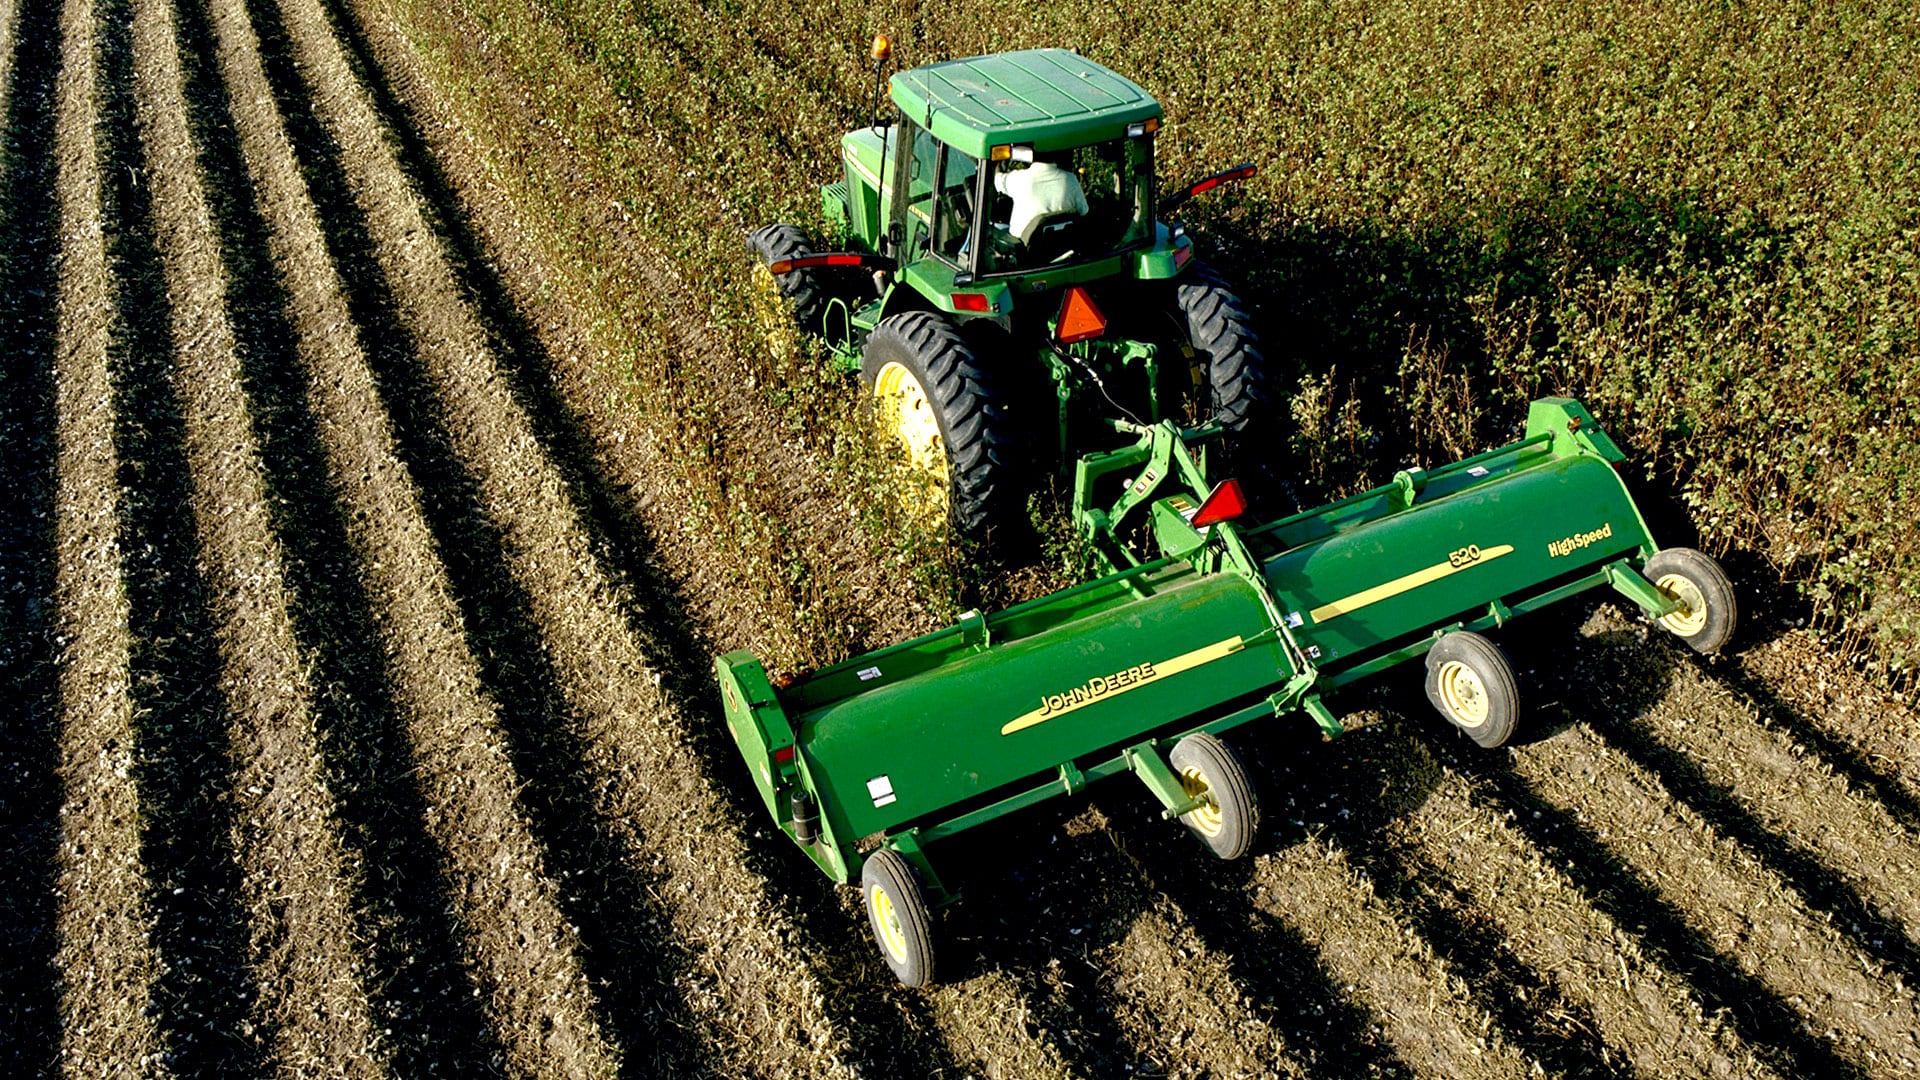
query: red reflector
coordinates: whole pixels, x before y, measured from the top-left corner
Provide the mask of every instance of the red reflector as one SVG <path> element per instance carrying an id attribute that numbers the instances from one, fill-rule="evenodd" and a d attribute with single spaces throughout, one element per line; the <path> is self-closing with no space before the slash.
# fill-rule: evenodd
<path id="1" fill-rule="evenodd" d="M 1175 248 L 1173 255 L 1173 260 L 1176 267 L 1183 267 L 1186 263 L 1192 259 L 1194 248 L 1190 245 Z"/>
<path id="2" fill-rule="evenodd" d="M 1078 286 L 1067 289 L 1057 321 L 1057 337 L 1062 343 L 1069 344 L 1097 337 L 1103 334 L 1106 328 L 1106 321 L 1086 290 Z"/>
<path id="3" fill-rule="evenodd" d="M 768 264 L 768 268 L 774 275 L 781 275 L 799 269 L 819 267 L 857 267 L 863 264 L 863 256 L 857 253 L 825 253 L 774 261 Z"/>
<path id="4" fill-rule="evenodd" d="M 951 304 L 956 311 L 987 313 L 992 311 L 993 307 L 989 296 L 983 293 L 963 292 L 958 292 L 950 295 Z"/>
<path id="5" fill-rule="evenodd" d="M 1247 503 L 1241 487 L 1236 479 L 1228 479 L 1218 484 L 1203 502 L 1190 523 L 1196 530 L 1219 522 L 1236 520 L 1247 508 Z"/>
<path id="6" fill-rule="evenodd" d="M 795 747 L 790 745 L 774 749 L 773 756 L 776 763 L 785 764 L 793 760 L 795 753 Z"/>

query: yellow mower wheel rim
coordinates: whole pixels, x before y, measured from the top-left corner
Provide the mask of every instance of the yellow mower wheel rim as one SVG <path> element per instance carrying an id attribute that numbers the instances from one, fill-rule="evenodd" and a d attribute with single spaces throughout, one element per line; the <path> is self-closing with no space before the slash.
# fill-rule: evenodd
<path id="1" fill-rule="evenodd" d="M 1181 771 L 1179 778 L 1183 793 L 1190 799 L 1204 799 L 1203 804 L 1183 817 L 1201 835 L 1208 838 L 1217 837 L 1224 829 L 1224 815 L 1218 803 L 1210 794 L 1210 787 L 1197 767 L 1187 767 Z"/>
<path id="2" fill-rule="evenodd" d="M 1469 665 L 1457 660 L 1443 662 L 1438 674 L 1439 694 L 1450 718 L 1464 728 L 1477 728 L 1488 721 L 1491 705 L 1490 696 L 1482 679 Z"/>
<path id="3" fill-rule="evenodd" d="M 1680 574 L 1666 574 L 1656 582 L 1656 588 L 1664 595 L 1680 604 L 1679 609 L 1659 619 L 1660 625 L 1680 637 L 1693 637 L 1705 628 L 1708 616 L 1708 604 L 1700 588 L 1689 578 Z"/>
<path id="4" fill-rule="evenodd" d="M 908 944 L 894 902 L 882 887 L 875 885 L 869 889 L 869 902 L 872 907 L 882 946 L 896 963 L 905 964 L 908 959 Z"/>
<path id="5" fill-rule="evenodd" d="M 912 501 L 929 516 L 938 516 L 944 512 L 949 476 L 949 463 L 935 408 L 925 389 L 912 371 L 899 362 L 890 361 L 883 366 L 875 378 L 874 390 L 879 407 L 879 419 L 883 434 L 905 448 L 910 472 L 920 490 Z"/>

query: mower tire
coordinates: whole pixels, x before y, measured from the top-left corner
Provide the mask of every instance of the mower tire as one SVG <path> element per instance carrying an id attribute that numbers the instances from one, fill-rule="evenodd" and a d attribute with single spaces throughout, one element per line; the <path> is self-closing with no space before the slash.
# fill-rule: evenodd
<path id="1" fill-rule="evenodd" d="M 1737 605 L 1733 588 L 1725 573 L 1713 559 L 1693 549 L 1675 547 L 1661 550 L 1648 560 L 1645 575 L 1661 593 L 1681 604 L 1681 609 L 1659 619 L 1660 625 L 1681 638 L 1698 653 L 1709 654 L 1717 653 L 1732 636 L 1737 622 Z"/>
<path id="2" fill-rule="evenodd" d="M 1441 636 L 1426 655 L 1426 692 L 1432 704 L 1448 720 L 1481 747 L 1494 748 L 1504 745 L 1517 727 L 1519 712 L 1517 684 L 1510 662 L 1491 640 L 1470 631 L 1452 631 Z"/>
<path id="3" fill-rule="evenodd" d="M 1250 850 L 1258 829 L 1258 803 L 1244 765 L 1226 743 L 1212 734 L 1198 731 L 1176 742 L 1168 761 L 1189 798 L 1204 798 L 1207 804 L 1182 816 L 1180 820 L 1218 857 L 1226 861 L 1240 858 Z"/>
<path id="4" fill-rule="evenodd" d="M 910 863 L 895 849 L 883 847 L 873 852 L 864 862 L 862 874 L 862 893 L 871 928 L 885 963 L 902 983 L 911 987 L 923 987 L 934 981 L 934 961 L 930 912 Z"/>

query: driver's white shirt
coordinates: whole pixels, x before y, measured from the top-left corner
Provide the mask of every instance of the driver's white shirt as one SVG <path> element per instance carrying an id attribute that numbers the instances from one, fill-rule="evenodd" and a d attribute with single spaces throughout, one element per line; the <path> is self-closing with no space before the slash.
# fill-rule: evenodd
<path id="1" fill-rule="evenodd" d="M 1024 243 L 1031 240 L 1031 232 L 1039 220 L 1049 215 L 1069 211 L 1084 215 L 1090 210 L 1078 178 L 1071 172 L 1051 162 L 1034 162 L 1027 169 L 995 173 L 996 189 L 1009 196 L 1013 203 L 1009 226 L 1010 232 Z"/>

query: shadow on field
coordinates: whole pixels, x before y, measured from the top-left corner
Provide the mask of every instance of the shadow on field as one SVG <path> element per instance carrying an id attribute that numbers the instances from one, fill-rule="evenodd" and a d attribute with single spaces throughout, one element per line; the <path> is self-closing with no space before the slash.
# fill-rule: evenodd
<path id="1" fill-rule="evenodd" d="M 692 721 L 685 733 L 737 820 L 760 822 L 766 813 L 718 719 L 721 711 L 710 659 L 721 650 L 695 627 L 675 586 L 656 569 L 657 543 L 634 497 L 607 473 L 593 435 L 555 382 L 555 364 L 500 275 L 413 112 L 390 82 L 353 10 L 338 0 L 321 0 L 354 68 L 400 150 L 400 162 L 423 197 L 428 221 L 443 242 L 457 276 L 469 288 L 511 390 L 546 455 L 556 464 L 598 560 L 637 595 L 622 613 L 661 679 L 666 696 L 678 702 Z M 866 938 L 864 922 L 848 921 L 835 890 L 777 831 L 743 829 L 755 872 L 774 883 L 814 939 L 808 958 L 825 991 L 825 1008 L 837 1016 L 862 1065 L 890 1074 L 939 1076 L 964 1072 L 931 1030 L 930 1012 L 924 998 L 894 987 Z M 597 919 L 569 909 L 593 950 L 593 925 L 604 922 L 609 945 L 622 922 L 638 928 L 647 903 L 594 882 L 610 873 L 592 854 L 615 850 L 608 844 L 582 844 L 574 861 L 556 858 L 555 865 L 573 873 L 563 899 L 600 910 Z M 537 790 L 582 776 L 583 747 L 574 745 L 566 753 L 515 762 Z M 630 989 L 620 993 L 617 973 L 644 967 L 613 948 L 599 960 L 610 970 L 588 966 L 605 993 L 602 1010 L 617 1014 L 641 1006 Z M 538 636 L 521 607 L 520 622 L 499 640 L 508 653 Z M 581 801 L 574 828 L 599 828 L 590 816 L 591 802 Z"/>
<path id="2" fill-rule="evenodd" d="M 1385 223 L 1329 228 L 1301 220 L 1297 210 L 1254 194 L 1231 193 L 1194 209 L 1203 252 L 1240 281 L 1276 374 L 1287 387 L 1299 376 L 1338 372 L 1337 395 L 1352 394 L 1367 445 L 1330 452 L 1333 466 L 1294 480 L 1309 501 L 1353 483 L 1362 469 L 1379 478 L 1410 462 L 1430 466 L 1451 458 L 1441 433 L 1414 429 L 1407 416 L 1458 411 L 1459 402 L 1436 400 L 1418 384 L 1428 365 L 1414 361 L 1402 372 L 1410 352 L 1444 359 L 1449 377 L 1466 376 L 1480 414 L 1467 442 L 1477 448 L 1505 443 L 1525 419 L 1521 404 L 1490 406 L 1491 391 L 1513 391 L 1493 362 L 1523 355 L 1549 357 L 1561 334 L 1551 313 L 1565 283 L 1578 272 L 1652 271 L 1684 240 L 1687 259 L 1708 268 L 1749 247 L 1755 236 L 1684 200 L 1657 197 L 1620 187 L 1590 187 L 1539 194 L 1510 204 L 1477 208 L 1472 224 L 1441 224 L 1416 233 Z M 1686 510 L 1669 486 L 1628 479 L 1635 496 L 1663 544 L 1691 544 L 1696 538 Z M 1537 364 L 1538 394 L 1559 393 L 1590 399 L 1601 388 L 1584 384 L 1587 373 L 1552 370 Z"/>
<path id="3" fill-rule="evenodd" d="M 599 997 L 601 1018 L 624 1051 L 629 1069 L 657 1075 L 698 1075 L 711 1049 L 674 985 L 676 973 L 686 968 L 686 958 L 652 929 L 659 906 L 648 897 L 652 882 L 613 857 L 621 844 L 597 814 L 578 721 L 565 702 L 524 593 L 511 572 L 500 527 L 484 510 L 477 479 L 458 454 L 446 425 L 447 408 L 400 316 L 395 290 L 378 263 L 367 219 L 355 201 L 338 146 L 313 111 L 311 87 L 300 70 L 285 25 L 271 0 L 247 2 L 269 81 L 318 213 L 331 258 L 345 284 L 347 300 L 396 437 L 398 453 L 422 494 L 421 505 L 455 593 L 484 684 L 498 708 L 515 774 L 526 784 L 518 799 L 553 877 L 567 885 L 558 895 L 566 918 L 579 928 L 585 969 Z"/>
<path id="4" fill-rule="evenodd" d="M 1651 957 L 1687 983 L 1707 1013 L 1725 1016 L 1742 1041 L 1785 1076 L 1861 1076 L 1860 1070 L 1807 1029 L 1791 1006 L 1699 932 L 1579 817 L 1557 807 L 1511 768 L 1504 753 L 1488 753 L 1450 736 L 1424 740 L 1441 762 L 1480 782 L 1513 827 L 1550 859 L 1592 905 L 1622 927 L 1631 928 Z M 1666 675 L 1634 683 L 1639 691 L 1619 704 L 1628 714 L 1639 714 L 1660 697 L 1669 679 Z"/>
<path id="5" fill-rule="evenodd" d="M 1332 838 L 1371 882 L 1377 898 L 1467 984 L 1469 999 L 1494 1019 L 1508 1039 L 1554 1075 L 1628 1077 L 1636 1074 L 1624 1055 L 1608 1052 L 1587 1005 L 1567 996 L 1548 976 L 1514 954 L 1493 924 L 1475 914 L 1475 905 L 1452 885 L 1443 871 L 1427 866 L 1407 848 L 1387 842 L 1384 832 L 1394 820 L 1421 813 L 1440 778 L 1429 760 L 1410 760 L 1403 742 L 1377 729 L 1362 728 L 1327 746 L 1296 755 L 1273 771 L 1275 786 L 1267 803 L 1276 843 L 1291 843 L 1312 833 Z"/>
<path id="6" fill-rule="evenodd" d="M 1888 966 L 1909 985 L 1920 984 L 1920 954 L 1897 921 L 1884 915 L 1817 856 L 1792 839 L 1775 832 L 1742 805 L 1732 789 L 1711 779 L 1690 757 L 1670 749 L 1645 731 L 1644 712 L 1660 700 L 1681 664 L 1701 664 L 1708 667 L 1706 678 L 1718 680 L 1730 664 L 1703 662 L 1682 646 L 1661 638 L 1649 643 L 1634 634 L 1615 632 L 1586 639 L 1582 669 L 1592 673 L 1595 692 L 1621 701 L 1623 711 L 1598 713 L 1594 723 L 1608 741 L 1659 780 L 1663 786 L 1721 834 L 1738 843 L 1768 869 L 1793 887 L 1810 909 L 1821 914 L 1862 953 Z M 1624 679 L 1625 672 L 1652 672 L 1650 681 Z M 1811 726 L 1795 715 L 1788 731 Z"/>
<path id="7" fill-rule="evenodd" d="M 142 809 L 141 848 L 158 970 L 150 1003 L 171 1068 L 181 1075 L 262 1075 L 267 1065 L 263 1045 L 273 1037 L 253 1024 L 246 922 L 235 853 L 229 707 L 220 690 L 223 681 L 210 586 L 201 573 L 182 407 L 174 377 L 171 306 L 154 237 L 146 165 L 136 122 L 130 5 L 124 0 L 107 0 L 96 9 L 102 208 L 114 301 L 118 314 L 108 354 L 115 408 L 114 442 L 119 461 L 119 542 L 129 614 L 134 779 Z"/>
<path id="8" fill-rule="evenodd" d="M 54 88 L 62 42 L 60 6 L 55 0 L 24 0 L 9 43 L 15 50 L 5 92 L 7 105 L 0 154 L 0 701 L 0 846 L 0 986 L 8 988 L 0 1005 L 0 1073 L 19 1076 L 52 1075 L 58 1061 L 60 1028 L 54 897 L 60 806 L 56 648 L 52 630 L 56 572 L 54 513 L 56 303 L 53 296 L 60 225 L 56 191 Z"/>
<path id="9" fill-rule="evenodd" d="M 352 864 L 378 869 L 357 878 L 360 909 L 354 913 L 376 978 L 365 987 L 399 1075 L 486 1075 L 502 1068 L 501 1050 L 465 973 L 460 928 L 445 899 L 446 860 L 425 830 L 426 803 L 414 781 L 409 742 L 390 686 L 366 583 L 349 544 L 340 494 L 332 483 L 316 419 L 309 407 L 310 381 L 297 350 L 287 285 L 272 255 L 270 233 L 246 169 L 205 6 L 192 0 L 176 0 L 176 26 L 190 123 L 220 244 L 228 310 L 264 473 L 268 512 L 285 551 L 293 628 L 303 655 L 311 658 L 317 745 Z"/>

